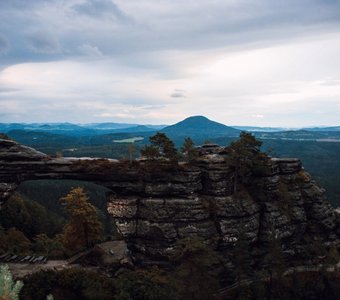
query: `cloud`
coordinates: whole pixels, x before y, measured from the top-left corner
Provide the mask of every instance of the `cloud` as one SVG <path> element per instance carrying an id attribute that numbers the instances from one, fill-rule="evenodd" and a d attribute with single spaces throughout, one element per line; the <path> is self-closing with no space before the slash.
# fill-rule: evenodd
<path id="1" fill-rule="evenodd" d="M 81 53 L 87 56 L 96 57 L 102 57 L 104 56 L 100 49 L 98 47 L 87 44 L 84 44 L 78 47 L 80 53 Z"/>
<path id="2" fill-rule="evenodd" d="M 186 97 L 185 92 L 186 94 L 186 91 L 181 89 L 175 89 L 170 95 L 170 97 L 175 98 L 184 98 Z"/>
<path id="3" fill-rule="evenodd" d="M 112 1 L 110 0 L 85 0 L 84 2 L 79 4 L 75 4 L 72 8 L 77 12 L 94 18 L 110 18 L 122 20 L 126 20 L 128 19 L 124 12 Z"/>
<path id="4" fill-rule="evenodd" d="M 252 117 L 255 118 L 261 119 L 264 118 L 264 115 L 260 114 L 253 114 Z"/>
<path id="5" fill-rule="evenodd" d="M 0 34 L 0 56 L 1 54 L 5 54 L 9 51 L 10 47 L 10 44 L 7 38 L 4 36 Z"/>
<path id="6" fill-rule="evenodd" d="M 35 0 L 0 1 L 0 29 L 7 37 L 0 36 L 0 52 L 1 56 L 0 69 L 0 111 L 6 111 L 7 117 L 1 116 L 2 120 L 14 121 L 56 120 L 87 122 L 111 118 L 123 121 L 129 117 L 137 121 L 171 123 L 192 114 L 202 114 L 227 124 L 256 125 L 296 125 L 315 121 L 318 110 L 324 113 L 324 123 L 335 123 L 339 112 L 340 49 L 340 1 L 304 0 L 299 1 L 245 0 L 210 1 L 206 0 L 187 1 L 177 0 L 114 0 Z M 265 118 L 253 118 L 257 116 L 264 114 Z"/>
<path id="7" fill-rule="evenodd" d="M 29 45 L 32 51 L 36 53 L 45 54 L 51 54 L 60 53 L 61 51 L 61 47 L 58 40 L 52 33 L 43 31 L 37 31 L 33 33 L 32 33 L 27 37 Z"/>

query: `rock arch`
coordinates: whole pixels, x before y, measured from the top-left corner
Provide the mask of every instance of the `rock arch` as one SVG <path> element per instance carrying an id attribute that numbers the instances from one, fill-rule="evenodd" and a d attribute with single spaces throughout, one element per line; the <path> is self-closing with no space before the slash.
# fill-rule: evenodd
<path id="1" fill-rule="evenodd" d="M 233 195 L 233 173 L 218 155 L 207 155 L 201 158 L 198 165 L 162 166 L 158 164 L 149 165 L 141 162 L 132 164 L 104 159 L 90 159 L 84 160 L 65 158 L 53 158 L 31 148 L 23 146 L 13 141 L 0 139 L 0 200 L 4 202 L 16 188 L 19 183 L 25 180 L 44 179 L 72 179 L 89 181 L 109 188 L 112 192 L 107 201 L 107 208 L 126 241 L 136 261 L 148 261 L 155 262 L 165 259 L 173 249 L 178 239 L 198 234 L 208 242 L 218 240 L 218 248 L 221 252 L 228 251 L 238 237 L 238 228 L 242 228 L 249 243 L 260 246 L 268 240 L 273 232 L 284 240 L 286 252 L 293 256 L 298 256 L 300 249 L 307 246 L 302 243 L 302 236 L 318 237 L 324 243 L 339 245 L 337 231 L 338 221 L 333 209 L 324 197 L 324 190 L 316 185 L 304 171 L 299 160 L 290 158 L 280 159 L 272 159 L 266 171 L 252 180 L 257 192 L 244 191 Z M 285 194 L 283 198 L 282 186 Z"/>

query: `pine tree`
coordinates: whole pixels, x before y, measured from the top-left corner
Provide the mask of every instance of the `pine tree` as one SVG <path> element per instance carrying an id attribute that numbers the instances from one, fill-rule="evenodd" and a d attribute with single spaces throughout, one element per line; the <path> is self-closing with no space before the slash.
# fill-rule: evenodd
<path id="1" fill-rule="evenodd" d="M 23 283 L 20 281 L 14 282 L 11 272 L 10 273 L 9 268 L 7 265 L 3 265 L 1 266 L 0 267 L 0 300 L 18 300 L 19 298 L 19 293 L 22 287 L 23 287 Z"/>
<path id="2" fill-rule="evenodd" d="M 159 132 L 153 136 L 152 135 L 149 139 L 151 144 L 150 146 L 145 146 L 145 147 L 141 152 L 142 155 L 147 157 L 148 158 L 154 159 L 159 157 L 163 157 L 168 159 L 172 162 L 177 162 L 178 160 L 178 154 L 174 144 L 164 133 Z"/>
<path id="3" fill-rule="evenodd" d="M 251 133 L 241 132 L 239 140 L 232 142 L 229 147 L 226 148 L 228 154 L 226 158 L 226 161 L 229 166 L 233 167 L 235 172 L 234 181 L 234 192 L 237 191 L 239 179 L 242 179 L 248 176 L 254 166 L 259 163 L 262 159 L 267 158 L 265 154 L 260 152 L 260 148 L 262 144 L 262 142 L 256 139 Z"/>
<path id="4" fill-rule="evenodd" d="M 173 142 L 163 133 L 157 133 L 157 134 L 149 138 L 152 145 L 158 149 L 160 154 L 165 157 L 171 160 L 176 160 L 177 158 L 177 151 L 175 147 Z"/>
<path id="5" fill-rule="evenodd" d="M 188 138 L 185 138 L 183 145 L 181 149 L 181 151 L 185 156 L 189 162 L 193 161 L 198 158 L 198 152 L 195 147 L 194 144 L 194 143 L 190 137 L 186 137 Z"/>
<path id="6" fill-rule="evenodd" d="M 88 248 L 95 242 L 99 240 L 101 236 L 103 228 L 102 223 L 99 221 L 96 209 L 89 201 L 89 199 L 81 186 L 71 190 L 68 195 L 60 199 L 60 201 L 64 207 L 65 210 L 69 216 L 69 220 L 63 229 L 62 238 L 63 243 L 66 248 L 72 250 L 78 250 L 85 247 Z"/>
<path id="7" fill-rule="evenodd" d="M 141 151 L 141 155 L 149 159 L 153 160 L 159 157 L 160 157 L 160 155 L 159 150 L 155 147 L 151 145 L 146 145 Z"/>

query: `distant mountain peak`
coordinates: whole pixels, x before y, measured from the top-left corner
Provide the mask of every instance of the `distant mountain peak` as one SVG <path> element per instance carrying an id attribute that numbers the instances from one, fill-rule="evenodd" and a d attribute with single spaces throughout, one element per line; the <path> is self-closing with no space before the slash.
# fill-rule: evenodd
<path id="1" fill-rule="evenodd" d="M 213 121 L 204 116 L 199 115 L 197 116 L 191 116 L 173 125 L 163 128 L 162 131 L 171 136 L 175 135 L 178 136 L 191 136 L 193 137 L 199 135 L 204 135 L 205 137 L 228 136 L 238 136 L 240 130 L 224 125 L 224 124 Z"/>
<path id="2" fill-rule="evenodd" d="M 194 119 L 198 120 L 202 119 L 200 120 L 209 120 L 208 118 L 202 115 L 198 115 L 194 116 L 190 116 L 184 119 L 183 121 L 188 120 Z"/>

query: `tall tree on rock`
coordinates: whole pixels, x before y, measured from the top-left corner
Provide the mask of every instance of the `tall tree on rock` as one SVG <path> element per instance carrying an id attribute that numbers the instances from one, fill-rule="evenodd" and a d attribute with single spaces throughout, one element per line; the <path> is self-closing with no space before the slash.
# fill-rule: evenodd
<path id="1" fill-rule="evenodd" d="M 83 189 L 79 187 L 71 190 L 67 196 L 61 198 L 60 201 L 62 204 L 70 219 L 65 226 L 62 235 L 62 240 L 65 247 L 71 250 L 79 250 L 83 248 L 89 248 L 92 244 L 100 239 L 103 227 L 101 222 L 99 221 L 96 209 L 89 201 L 89 199 Z"/>
<path id="2" fill-rule="evenodd" d="M 262 142 L 256 139 L 252 134 L 245 132 L 241 132 L 239 139 L 231 143 L 229 147 L 226 148 L 228 154 L 227 155 L 226 160 L 227 164 L 234 168 L 235 172 L 234 181 L 234 192 L 236 192 L 238 187 L 238 182 L 249 175 L 254 166 L 267 157 L 264 153 L 261 153 L 260 149 Z"/>
<path id="3" fill-rule="evenodd" d="M 178 154 L 174 144 L 166 135 L 166 134 L 158 132 L 158 133 L 153 136 L 152 135 L 149 139 L 151 144 L 151 146 L 146 146 L 141 152 L 141 154 L 149 158 L 153 158 L 160 157 L 168 158 L 171 162 L 177 162 L 178 158 Z"/>
<path id="4" fill-rule="evenodd" d="M 185 138 L 181 151 L 184 155 L 188 162 L 189 160 L 189 162 L 193 161 L 198 158 L 198 152 L 195 147 L 194 143 L 190 137 L 186 137 L 188 138 Z"/>

